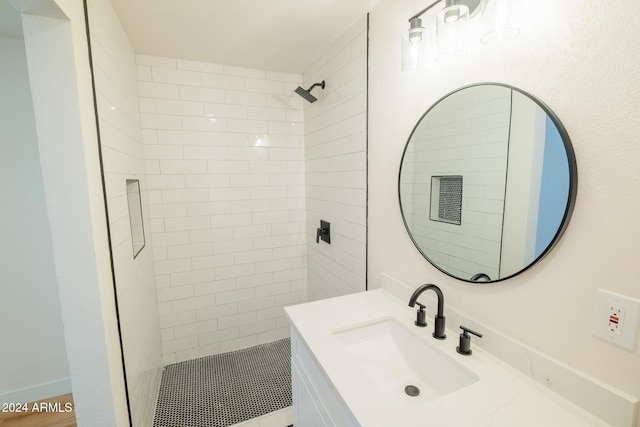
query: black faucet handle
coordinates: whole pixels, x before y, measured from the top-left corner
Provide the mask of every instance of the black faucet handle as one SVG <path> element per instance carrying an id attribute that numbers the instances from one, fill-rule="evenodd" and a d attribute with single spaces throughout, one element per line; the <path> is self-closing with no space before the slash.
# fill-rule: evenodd
<path id="1" fill-rule="evenodd" d="M 461 325 L 460 328 L 464 331 L 460 336 L 459 346 L 455 349 L 459 353 L 468 356 L 472 354 L 471 345 L 471 336 L 468 334 L 470 333 L 480 338 L 482 337 L 482 334 L 472 330 L 466 327 Z"/>
<path id="2" fill-rule="evenodd" d="M 414 322 L 416 326 L 422 327 L 426 327 L 427 325 L 426 318 L 425 305 L 422 304 L 416 301 L 416 303 L 419 307 L 417 313 L 417 317 L 415 322 Z"/>

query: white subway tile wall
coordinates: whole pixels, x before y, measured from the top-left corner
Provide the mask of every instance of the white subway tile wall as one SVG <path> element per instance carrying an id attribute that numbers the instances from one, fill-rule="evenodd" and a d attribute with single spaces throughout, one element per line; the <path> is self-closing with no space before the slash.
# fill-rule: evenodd
<path id="1" fill-rule="evenodd" d="M 135 54 L 117 17 L 108 1 L 91 1 L 89 5 L 89 17 L 91 28 L 91 45 L 94 69 L 101 141 L 114 265 L 120 321 L 123 326 L 121 332 L 126 363 L 128 388 L 132 418 L 135 425 L 152 425 L 163 367 L 153 264 L 153 253 L 150 241 L 150 217 L 160 214 L 149 208 L 149 197 L 145 166 L 145 157 L 140 128 L 140 115 L 138 99 Z M 127 179 L 136 179 L 140 181 L 143 220 L 146 245 L 134 260 L 127 200 Z"/>
<path id="2" fill-rule="evenodd" d="M 157 57 L 138 55 L 139 100 L 149 194 L 163 358 L 166 364 L 247 347 L 288 337 L 288 325 L 284 317 L 283 306 L 307 301 L 305 213 L 304 117 L 301 100 L 293 91 L 303 81 L 300 75 Z"/>
<path id="3" fill-rule="evenodd" d="M 367 136 L 366 132 L 367 90 L 367 19 L 363 16 L 305 75 L 305 90 L 318 81 L 326 80 L 325 90 L 316 87 L 311 93 L 319 99 L 314 104 L 305 103 L 305 113 L 306 205 L 307 210 L 306 231 L 308 242 L 308 265 L 309 299 L 316 300 L 366 290 L 366 232 Z M 321 241 L 317 244 L 314 238 L 321 219 L 331 223 L 331 245 Z"/>

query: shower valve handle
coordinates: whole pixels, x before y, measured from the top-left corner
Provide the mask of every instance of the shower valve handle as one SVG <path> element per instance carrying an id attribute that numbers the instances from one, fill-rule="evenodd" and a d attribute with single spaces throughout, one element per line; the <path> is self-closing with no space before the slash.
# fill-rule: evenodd
<path id="1" fill-rule="evenodd" d="M 316 241 L 316 243 L 319 243 L 319 241 L 322 235 L 324 235 L 328 233 L 328 230 L 321 228 L 317 228 Z"/>
<path id="2" fill-rule="evenodd" d="M 330 238 L 330 223 L 323 220 L 319 221 L 321 223 L 319 228 L 317 228 L 316 239 L 316 243 L 319 243 L 320 239 L 324 241 L 329 244 L 331 243 Z"/>

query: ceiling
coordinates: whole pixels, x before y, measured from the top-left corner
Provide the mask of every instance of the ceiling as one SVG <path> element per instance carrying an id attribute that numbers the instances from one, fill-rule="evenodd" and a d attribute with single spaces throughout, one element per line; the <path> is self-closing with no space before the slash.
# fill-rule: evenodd
<path id="1" fill-rule="evenodd" d="M 127 33 L 136 53 L 286 72 L 304 72 L 334 42 L 381 0 L 110 0 Z"/>

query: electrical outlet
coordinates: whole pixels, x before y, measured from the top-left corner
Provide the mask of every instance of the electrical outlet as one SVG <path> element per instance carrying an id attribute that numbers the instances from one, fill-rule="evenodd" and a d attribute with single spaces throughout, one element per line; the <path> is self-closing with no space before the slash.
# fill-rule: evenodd
<path id="1" fill-rule="evenodd" d="M 634 351 L 637 344 L 638 330 L 640 326 L 640 300 L 602 289 L 598 289 L 593 320 L 592 332 L 596 336 L 607 341 L 632 351 Z"/>
<path id="2" fill-rule="evenodd" d="M 606 316 L 607 316 L 606 320 L 609 331 L 617 335 L 621 335 L 623 330 L 624 323 L 626 310 L 623 308 L 613 305 L 609 304 L 607 305 Z"/>

